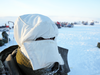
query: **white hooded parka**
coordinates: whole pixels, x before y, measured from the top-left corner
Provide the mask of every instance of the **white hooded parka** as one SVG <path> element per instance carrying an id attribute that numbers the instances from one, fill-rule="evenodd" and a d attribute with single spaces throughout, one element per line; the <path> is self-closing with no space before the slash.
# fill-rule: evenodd
<path id="1" fill-rule="evenodd" d="M 35 70 L 43 68 L 47 66 L 48 64 L 56 62 L 59 62 L 60 65 L 63 65 L 64 63 L 62 58 L 58 51 L 57 42 L 56 44 L 56 39 L 54 40 L 42 40 L 36 41 L 37 38 L 41 37 L 46 38 L 50 38 L 54 37 L 56 38 L 58 34 L 58 29 L 57 27 L 51 19 L 45 16 L 38 14 L 26 14 L 28 15 L 23 15 L 18 17 L 14 25 L 14 36 L 16 41 L 21 48 L 21 52 L 31 61 L 31 63 L 33 70 Z"/>

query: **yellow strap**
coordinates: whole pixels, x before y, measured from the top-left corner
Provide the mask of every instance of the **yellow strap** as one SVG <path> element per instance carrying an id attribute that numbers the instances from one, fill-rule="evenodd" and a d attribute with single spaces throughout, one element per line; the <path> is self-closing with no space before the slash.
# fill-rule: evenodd
<path id="1" fill-rule="evenodd" d="M 30 61 L 30 60 L 23 55 L 19 48 L 18 48 L 16 56 L 16 60 L 18 64 L 23 65 L 26 67 L 31 68 L 32 68 Z"/>

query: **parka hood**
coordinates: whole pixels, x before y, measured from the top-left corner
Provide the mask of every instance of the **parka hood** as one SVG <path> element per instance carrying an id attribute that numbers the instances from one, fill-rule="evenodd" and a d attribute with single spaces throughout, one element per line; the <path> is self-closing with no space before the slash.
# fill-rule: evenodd
<path id="1" fill-rule="evenodd" d="M 58 51 L 58 49 L 57 45 L 56 40 L 44 40 L 36 41 L 37 38 L 41 37 L 46 38 L 50 38 L 54 37 L 56 38 L 58 34 L 58 29 L 54 22 L 49 18 L 46 16 L 45 16 L 38 14 L 26 14 L 28 15 L 23 15 L 18 17 L 15 23 L 14 28 L 14 36 L 16 41 L 21 48 L 21 52 L 29 59 L 30 59 L 33 69 L 34 70 L 35 70 L 46 67 L 47 65 L 51 63 L 58 62 L 61 64 L 64 64 L 63 60 L 60 55 Z"/>
<path id="2" fill-rule="evenodd" d="M 37 37 L 38 39 L 38 37 L 49 38 L 56 37 L 58 35 L 58 31 L 57 27 L 51 19 L 45 16 L 38 14 L 26 14 L 28 15 L 23 15 L 18 17 L 15 23 L 14 28 L 15 35 L 14 35 L 17 42 L 20 47 L 25 41 L 35 41 Z"/>

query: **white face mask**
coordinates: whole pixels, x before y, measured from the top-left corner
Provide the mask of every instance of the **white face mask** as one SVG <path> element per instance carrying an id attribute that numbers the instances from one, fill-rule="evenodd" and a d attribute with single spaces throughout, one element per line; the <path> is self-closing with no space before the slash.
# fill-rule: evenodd
<path id="1" fill-rule="evenodd" d="M 56 62 L 60 62 L 58 63 L 63 64 L 63 61 L 58 51 L 57 45 L 55 40 L 43 40 L 35 41 L 38 37 L 49 38 L 56 37 L 58 34 L 58 29 L 56 25 L 47 17 L 42 15 L 36 14 L 31 14 L 27 15 L 24 15 L 19 17 L 16 21 L 14 27 L 14 33 L 15 39 L 18 44 L 21 48 L 21 50 L 24 54 L 25 56 L 31 60 L 31 64 L 32 64 L 34 70 L 36 70 L 44 67 L 49 63 Z"/>
<path id="2" fill-rule="evenodd" d="M 26 42 L 24 43 L 24 47 L 27 52 L 28 56 L 31 61 L 32 66 L 34 70 L 35 70 L 46 67 L 49 63 L 58 62 L 61 64 L 63 64 L 63 61 L 58 51 L 57 45 L 55 41 L 53 40 L 42 40 L 40 41 L 32 41 Z M 24 50 L 23 51 L 24 53 Z"/>

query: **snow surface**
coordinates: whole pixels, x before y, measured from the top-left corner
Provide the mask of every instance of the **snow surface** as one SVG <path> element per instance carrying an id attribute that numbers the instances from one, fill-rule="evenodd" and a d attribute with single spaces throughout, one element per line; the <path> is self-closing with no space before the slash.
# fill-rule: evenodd
<path id="1" fill-rule="evenodd" d="M 59 34 L 57 40 L 58 46 L 60 46 L 68 49 L 69 50 L 68 55 L 68 60 L 69 66 L 71 71 L 67 74 L 70 75 L 100 75 L 100 48 L 97 48 L 97 43 L 100 42 L 100 24 L 96 24 L 92 26 L 90 25 L 76 25 L 72 28 L 67 28 L 61 27 L 63 28 L 59 29 Z M 6 48 L 12 45 L 16 45 L 17 43 L 15 41 L 13 33 L 13 30 L 10 30 L 10 32 L 8 32 L 9 36 L 11 40 L 10 42 L 1 47 L 0 46 L 0 51 L 1 51 Z"/>

